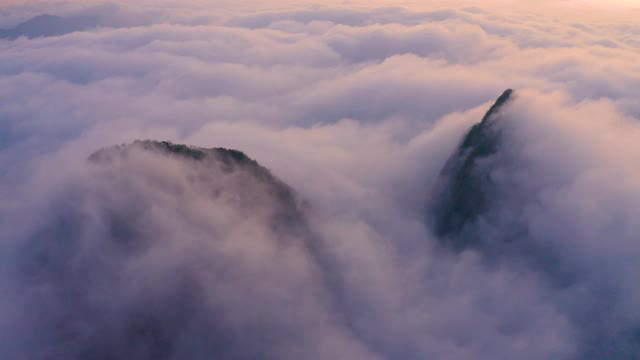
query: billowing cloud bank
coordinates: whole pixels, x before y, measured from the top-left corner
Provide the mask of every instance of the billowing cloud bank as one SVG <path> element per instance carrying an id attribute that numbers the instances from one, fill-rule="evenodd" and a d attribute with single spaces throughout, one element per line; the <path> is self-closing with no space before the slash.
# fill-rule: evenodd
<path id="1" fill-rule="evenodd" d="M 194 1 L 137 5 L 39 2 L 0 8 L 0 71 L 0 275 L 0 351 L 6 358 L 129 358 L 404 359 L 634 359 L 640 355 L 640 242 L 640 145 L 640 26 L 611 12 L 580 14 L 549 1 L 545 12 L 523 9 L 512 12 L 492 5 L 427 8 L 363 7 L 355 5 L 295 6 L 281 3 L 248 8 L 222 2 L 213 5 Z M 437 208 L 426 206 L 443 166 L 467 133 L 505 88 L 517 89 L 495 118 L 501 137 L 499 150 L 477 162 L 491 204 L 458 235 L 485 245 L 451 250 L 426 221 Z M 281 205 L 256 179 L 157 154 L 136 153 L 126 161 L 103 169 L 86 162 L 88 156 L 101 147 L 150 137 L 201 146 L 241 149 L 297 191 L 296 217 L 279 228 L 269 220 Z M 142 245 L 113 242 L 124 237 L 140 239 Z"/>

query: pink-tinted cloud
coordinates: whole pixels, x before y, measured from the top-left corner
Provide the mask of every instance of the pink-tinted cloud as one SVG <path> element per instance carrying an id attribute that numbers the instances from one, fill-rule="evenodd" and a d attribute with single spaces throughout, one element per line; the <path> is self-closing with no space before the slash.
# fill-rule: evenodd
<path id="1" fill-rule="evenodd" d="M 2 7 L 0 22 L 8 28 L 44 12 L 70 18 L 99 16 L 94 26 L 57 35 L 40 28 L 40 37 L 0 39 L 0 270 L 17 271 L 30 241 L 48 245 L 55 256 L 52 265 L 114 281 L 108 284 L 79 281 L 74 289 L 83 295 L 76 320 L 88 329 L 75 343 L 60 340 L 54 324 L 76 310 L 66 302 L 62 284 L 71 272 L 40 286 L 16 276 L 0 287 L 0 353 L 15 358 L 25 354 L 71 354 L 127 321 L 130 306 L 152 306 L 175 315 L 163 319 L 176 326 L 168 342 L 176 346 L 169 358 L 198 358 L 218 349 L 220 357 L 298 359 L 501 359 L 582 358 L 587 354 L 624 358 L 640 323 L 638 309 L 636 221 L 640 207 L 638 188 L 640 68 L 636 23 L 609 12 L 597 19 L 589 8 L 571 14 L 572 5 L 548 2 L 529 7 L 516 2 L 408 4 L 404 7 L 357 4 L 326 4 L 322 6 L 262 2 L 251 8 L 228 2 L 190 2 L 135 5 L 35 2 Z M 520 255 L 493 262 L 475 248 L 459 253 L 445 252 L 424 220 L 426 199 L 444 164 L 468 129 L 480 119 L 493 100 L 507 87 L 516 88 L 515 97 L 501 112 L 504 141 L 500 153 L 486 162 L 498 201 L 481 220 L 468 226 L 472 237 L 499 240 L 517 233 L 522 242 L 557 260 L 542 267 L 536 256 Z M 206 147 L 240 148 L 297 191 L 309 233 L 272 229 L 268 220 L 278 204 L 257 180 L 145 153 L 100 171 L 87 165 L 86 157 L 100 147 L 154 137 Z M 141 256 L 123 259 L 101 240 L 110 239 L 105 213 L 127 214 L 151 245 Z M 225 189 L 227 198 L 203 196 L 214 185 Z M 192 287 L 181 288 L 176 274 L 187 274 Z M 66 221 L 83 224 L 77 232 L 67 232 Z M 196 303 L 174 300 L 186 291 Z M 65 249 L 76 251 L 76 262 L 64 257 Z M 201 333 L 216 334 L 214 341 L 203 343 Z M 29 315 L 35 309 L 46 309 L 43 319 Z M 181 319 L 205 319 L 184 326 Z M 187 304 L 194 312 L 176 311 Z M 546 6 L 556 17 L 540 12 Z M 572 281 L 558 281 L 559 273 Z"/>

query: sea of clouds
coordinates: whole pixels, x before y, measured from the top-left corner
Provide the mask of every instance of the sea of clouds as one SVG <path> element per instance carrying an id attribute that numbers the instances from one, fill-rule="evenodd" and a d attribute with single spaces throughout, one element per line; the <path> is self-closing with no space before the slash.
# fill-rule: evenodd
<path id="1" fill-rule="evenodd" d="M 39 14 L 94 18 L 95 27 L 58 36 L 0 40 L 0 274 L 0 352 L 10 358 L 96 358 L 98 349 L 107 358 L 164 358 L 367 359 L 635 359 L 640 353 L 640 163 L 640 26 L 620 15 L 637 9 L 585 11 L 550 3 L 534 10 L 489 4 L 407 7 L 350 4 L 312 5 L 148 1 L 144 3 L 35 2 L 0 6 L 0 28 L 8 29 Z M 425 223 L 425 203 L 442 167 L 467 132 L 506 88 L 517 89 L 500 116 L 506 134 L 498 156 L 489 159 L 497 204 L 471 228 L 479 237 L 499 239 L 509 236 L 549 255 L 552 260 L 539 261 L 523 256 L 488 262 L 481 251 L 448 252 Z M 218 175 L 227 192 L 256 193 L 257 205 L 228 206 L 198 195 L 206 186 L 167 192 L 185 185 L 190 169 L 174 160 L 143 156 L 103 173 L 87 166 L 86 157 L 100 148 L 138 139 L 161 139 L 198 146 L 237 148 L 269 169 L 298 193 L 310 232 L 275 232 L 266 220 L 273 209 L 259 184 Z M 134 222 L 150 245 L 142 254 L 124 256 L 111 248 L 102 218 L 108 209 Z M 121 332 L 135 307 L 149 307 L 152 321 L 159 321 L 164 343 L 133 347 Z M 45 246 L 57 275 L 36 281 L 23 275 L 31 252 Z"/>

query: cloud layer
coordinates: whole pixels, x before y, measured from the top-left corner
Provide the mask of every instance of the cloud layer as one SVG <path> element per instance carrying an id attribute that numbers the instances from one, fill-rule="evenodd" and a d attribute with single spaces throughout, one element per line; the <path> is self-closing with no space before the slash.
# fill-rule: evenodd
<path id="1" fill-rule="evenodd" d="M 498 5 L 418 7 L 262 4 L 254 12 L 222 2 L 210 6 L 195 1 L 176 4 L 154 2 L 147 8 L 114 4 L 38 3 L 0 7 L 0 24 L 8 29 L 44 12 L 63 17 L 101 19 L 88 29 L 57 36 L 44 36 L 0 41 L 0 267 L 14 277 L 0 286 L 0 352 L 14 356 L 79 356 L 77 346 L 128 319 L 129 305 L 146 306 L 155 298 L 158 312 L 176 311 L 174 319 L 202 319 L 173 326 L 171 358 L 200 358 L 213 352 L 238 358 L 383 359 L 451 359 L 632 358 L 638 354 L 639 289 L 634 280 L 640 273 L 637 217 L 640 212 L 639 132 L 640 104 L 639 26 L 611 12 L 595 21 L 587 10 L 568 16 L 557 4 L 545 4 L 557 19 L 533 9 L 511 13 Z M 306 221 L 313 236 L 285 230 L 292 246 L 280 248 L 281 239 L 266 222 L 271 204 L 263 201 L 249 217 L 198 194 L 203 190 L 197 186 L 176 193 L 165 190 L 186 182 L 190 168 L 169 158 L 142 156 L 102 174 L 86 164 L 86 157 L 100 147 L 154 137 L 205 147 L 240 148 L 295 189 L 308 206 Z M 470 228 L 470 236 L 498 241 L 517 232 L 519 241 L 553 254 L 555 264 L 538 264 L 518 255 L 492 264 L 481 251 L 448 252 L 425 223 L 424 204 L 443 166 L 464 135 L 506 87 L 517 89 L 514 99 L 500 113 L 505 140 L 499 153 L 486 163 L 497 204 Z M 30 251 L 33 238 L 55 250 L 70 238 L 78 242 L 77 263 L 62 257 L 54 262 L 63 267 L 68 261 L 116 287 L 79 279 L 81 296 L 96 296 L 95 309 L 78 310 L 78 319 L 86 322 L 83 341 L 51 340 L 65 335 L 47 328 L 75 310 L 64 296 L 48 295 L 47 291 L 62 291 L 55 280 L 43 287 L 21 280 L 19 254 Z M 153 244 L 143 257 L 120 258 L 103 248 L 105 208 L 137 219 Z M 41 232 L 55 220 L 84 223 L 81 235 L 59 231 Z M 241 189 L 230 179 L 226 188 L 231 194 L 260 193 L 249 180 Z M 174 298 L 196 287 L 198 304 L 186 304 Z M 550 269 L 558 268 L 570 279 L 559 285 Z M 178 312 L 183 306 L 197 310 L 197 314 Z M 154 203 L 153 212 L 136 207 Z M 111 314 L 115 324 L 99 318 Z M 317 250 L 295 244 L 313 243 Z"/>

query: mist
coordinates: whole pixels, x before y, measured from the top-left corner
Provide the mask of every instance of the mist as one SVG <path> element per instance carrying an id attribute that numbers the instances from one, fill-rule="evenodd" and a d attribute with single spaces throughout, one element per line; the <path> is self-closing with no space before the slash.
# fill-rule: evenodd
<path id="1" fill-rule="evenodd" d="M 640 354 L 640 290 L 635 281 L 639 274 L 640 158 L 640 27 L 627 15 L 637 10 L 549 1 L 530 6 L 494 2 L 395 6 L 389 3 L 312 5 L 265 2 L 250 8 L 223 2 L 147 2 L 138 4 L 41 1 L 0 5 L 0 142 L 0 344 L 0 354 L 6 359 L 212 359 L 636 359 Z M 433 222 L 455 206 L 474 207 L 452 230 L 442 231 Z M 487 150 L 468 140 L 473 128 L 492 143 Z M 514 89 L 507 101 L 486 114 L 505 89 Z M 463 173 L 469 187 L 450 185 Z M 447 187 L 466 195 L 454 203 Z"/>

